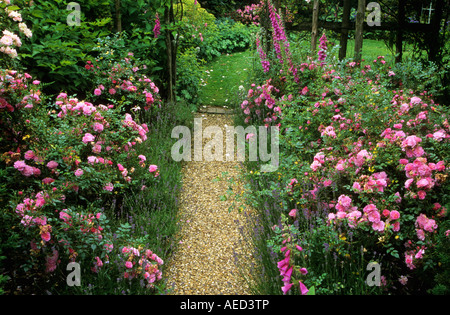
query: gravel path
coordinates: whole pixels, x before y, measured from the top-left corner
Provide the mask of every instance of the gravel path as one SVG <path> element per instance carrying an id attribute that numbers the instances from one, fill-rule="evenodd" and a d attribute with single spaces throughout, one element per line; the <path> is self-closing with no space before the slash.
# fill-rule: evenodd
<path id="1" fill-rule="evenodd" d="M 183 190 L 180 201 L 179 220 L 182 225 L 179 237 L 181 240 L 176 251 L 169 261 L 165 274 L 170 294 L 181 295 L 246 295 L 251 294 L 248 283 L 243 279 L 242 274 L 248 279 L 253 261 L 251 251 L 251 247 L 242 235 L 243 230 L 249 231 L 245 224 L 249 209 L 239 212 L 236 205 L 230 213 L 228 208 L 233 204 L 233 200 L 220 201 L 220 196 L 225 195 L 229 185 L 228 181 L 222 177 L 223 172 L 228 172 L 227 177 L 239 178 L 239 161 L 225 161 L 226 148 L 224 143 L 224 157 L 224 162 L 191 161 L 185 163 L 183 170 Z M 198 113 L 195 118 L 202 118 L 203 129 L 208 126 L 218 126 L 222 128 L 224 142 L 226 138 L 225 125 L 233 126 L 233 121 L 230 115 Z M 206 137 L 203 141 L 203 147 L 212 139 Z M 241 185 L 237 184 L 236 188 L 241 191 Z M 219 177 L 221 181 L 213 181 Z"/>

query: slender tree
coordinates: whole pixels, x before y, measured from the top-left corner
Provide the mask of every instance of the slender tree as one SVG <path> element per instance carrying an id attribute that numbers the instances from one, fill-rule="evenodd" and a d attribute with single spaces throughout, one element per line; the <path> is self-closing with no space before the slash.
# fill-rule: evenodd
<path id="1" fill-rule="evenodd" d="M 174 102 L 175 100 L 176 71 L 176 51 L 174 45 L 174 37 L 172 33 L 170 25 L 174 22 L 173 4 L 173 0 L 168 0 L 164 13 L 164 22 L 166 26 L 165 35 L 166 50 L 167 58 L 166 63 L 167 85 L 167 98 L 168 102 Z"/>
<path id="2" fill-rule="evenodd" d="M 398 0 L 398 6 L 397 19 L 398 27 L 396 37 L 396 63 L 398 63 L 402 61 L 403 51 L 403 36 L 405 21 L 405 9 L 406 1 L 404 0 Z"/>
<path id="3" fill-rule="evenodd" d="M 347 47 L 348 37 L 350 22 L 351 0 L 344 0 L 343 3 L 343 8 L 342 27 L 340 37 L 340 42 L 339 59 L 341 60 L 345 59 L 347 51 Z"/>
<path id="4" fill-rule="evenodd" d="M 360 62 L 361 60 L 363 41 L 363 29 L 364 25 L 365 9 L 366 8 L 365 4 L 365 0 L 358 0 L 358 5 L 356 17 L 356 21 L 355 38 L 354 58 L 355 62 Z"/>
<path id="5" fill-rule="evenodd" d="M 115 18 L 116 32 L 121 32 L 122 30 L 121 13 L 121 0 L 115 0 Z"/>
<path id="6" fill-rule="evenodd" d="M 317 45 L 318 29 L 319 4 L 319 0 L 314 0 L 313 9 L 312 25 L 311 42 L 311 55 L 315 55 Z"/>

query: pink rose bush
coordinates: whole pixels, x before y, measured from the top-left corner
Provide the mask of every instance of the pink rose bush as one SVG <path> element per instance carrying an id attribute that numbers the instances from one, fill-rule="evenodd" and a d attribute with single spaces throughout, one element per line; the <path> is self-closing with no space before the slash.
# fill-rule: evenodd
<path id="1" fill-rule="evenodd" d="M 265 85 L 257 88 L 253 85 L 241 104 L 242 116 L 248 124 L 277 124 L 280 129 L 280 168 L 276 174 L 264 177 L 255 172 L 250 176 L 261 183 L 255 187 L 263 187 L 263 182 L 267 181 L 267 187 L 287 187 L 278 200 L 273 198 L 274 203 L 282 205 L 297 230 L 287 233 L 293 238 L 301 236 L 305 241 L 302 245 L 304 251 L 310 249 L 315 252 L 303 264 L 310 274 L 323 260 L 318 253 L 333 253 L 333 259 L 346 261 L 371 251 L 384 254 L 385 267 L 398 272 L 384 275 L 383 290 L 395 290 L 397 280 L 422 276 L 416 270 L 435 264 L 437 235 L 447 219 L 447 209 L 449 205 L 449 175 L 450 129 L 448 109 L 434 102 L 433 97 L 425 91 L 413 91 L 399 86 L 392 88 L 399 82 L 381 55 L 371 64 L 360 65 L 349 61 L 341 69 L 330 63 L 327 57 L 326 36 L 323 34 L 319 53 L 315 60 L 309 57 L 297 66 L 299 81 L 286 75 L 286 82 L 277 82 L 268 77 Z M 280 279 L 288 279 L 290 266 L 279 261 Z M 282 293 L 289 292 L 293 284 L 282 280 Z M 269 242 L 282 247 L 283 239 L 275 236 Z M 307 277 L 303 284 L 308 287 L 318 283 Z M 285 251 L 278 250 L 283 262 L 287 262 Z M 261 60 L 265 62 L 267 57 L 260 52 Z M 317 245 L 318 234 L 322 243 Z M 310 229 L 318 233 L 309 233 Z M 414 282 L 408 281 L 407 286 Z"/>
<path id="2" fill-rule="evenodd" d="M 245 123 L 255 122 L 262 120 L 266 126 L 275 125 L 279 125 L 281 114 L 281 109 L 277 103 L 277 93 L 280 91 L 272 85 L 270 79 L 261 86 L 251 85 L 251 88 L 247 92 L 247 97 L 241 104 L 241 108 L 246 116 L 245 119 Z"/>
<path id="3" fill-rule="evenodd" d="M 143 73 L 147 67 L 144 65 L 139 65 L 135 59 L 132 53 L 130 53 L 120 61 L 112 61 L 112 65 L 104 60 L 97 59 L 93 60 L 88 60 L 85 68 L 94 79 L 96 86 L 92 92 L 92 99 L 97 102 L 118 102 L 127 108 L 127 112 L 131 110 L 136 111 L 142 110 L 149 111 L 152 107 L 161 108 L 161 99 L 159 95 L 159 89 L 152 80 Z"/>
<path id="4" fill-rule="evenodd" d="M 135 247 L 131 246 L 122 246 L 120 257 L 124 263 L 119 267 L 122 271 L 124 279 L 132 280 L 134 279 L 143 280 L 146 288 L 154 288 L 155 284 L 162 279 L 161 267 L 164 263 L 164 261 L 149 249 L 146 249 L 142 246 Z"/>
<path id="5" fill-rule="evenodd" d="M 260 3 L 248 5 L 241 9 L 236 10 L 235 15 L 235 19 L 238 20 L 244 24 L 250 24 L 259 25 L 259 15 L 264 3 L 261 1 Z"/>
<path id="6" fill-rule="evenodd" d="M 79 262 L 95 274 L 112 270 L 111 256 L 122 246 L 123 238 L 115 240 L 105 213 L 101 208 L 113 202 L 120 202 L 120 196 L 134 190 L 140 190 L 144 184 L 150 189 L 152 183 L 159 180 L 160 169 L 143 154 L 141 148 L 147 144 L 149 130 L 147 124 L 140 122 L 134 112 L 128 113 L 113 105 L 94 104 L 86 100 L 82 101 L 63 92 L 59 94 L 49 110 L 41 103 L 40 83 L 29 75 L 10 70 L 1 70 L 0 75 L 0 97 L 1 151 L 0 162 L 4 165 L 14 184 L 14 189 L 6 191 L 11 202 L 13 219 L 17 222 L 16 227 L 30 253 L 29 265 L 46 272 L 50 276 L 61 268 L 65 269 L 68 262 Z M 163 261 L 149 250 L 142 253 L 148 265 L 143 274 L 148 281 L 148 287 L 153 288 L 161 278 L 159 268 Z M 159 100 L 154 87 L 154 99 Z M 152 267 L 151 260 L 157 267 Z M 2 192 L 0 199 L 5 197 Z"/>

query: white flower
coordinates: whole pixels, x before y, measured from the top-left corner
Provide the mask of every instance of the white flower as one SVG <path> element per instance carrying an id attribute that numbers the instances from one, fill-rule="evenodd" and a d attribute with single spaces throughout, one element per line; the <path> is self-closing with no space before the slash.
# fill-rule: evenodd
<path id="1" fill-rule="evenodd" d="M 1 37 L 0 42 L 2 45 L 7 46 L 11 46 L 13 42 L 12 37 L 8 35 L 3 35 L 5 36 Z"/>

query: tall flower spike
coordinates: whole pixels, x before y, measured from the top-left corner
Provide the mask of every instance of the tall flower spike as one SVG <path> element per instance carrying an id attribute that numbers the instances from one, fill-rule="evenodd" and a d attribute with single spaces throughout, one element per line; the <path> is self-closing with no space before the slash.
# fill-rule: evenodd
<path id="1" fill-rule="evenodd" d="M 155 39 L 156 37 L 157 39 L 160 34 L 161 25 L 160 23 L 159 16 L 160 15 L 156 14 L 156 19 L 154 28 L 153 30 Z"/>
<path id="2" fill-rule="evenodd" d="M 319 47 L 320 49 L 318 53 L 318 61 L 321 61 L 321 65 L 322 67 L 325 63 L 323 62 L 326 58 L 327 45 L 328 41 L 325 33 L 324 31 L 320 39 L 319 40 Z"/>

